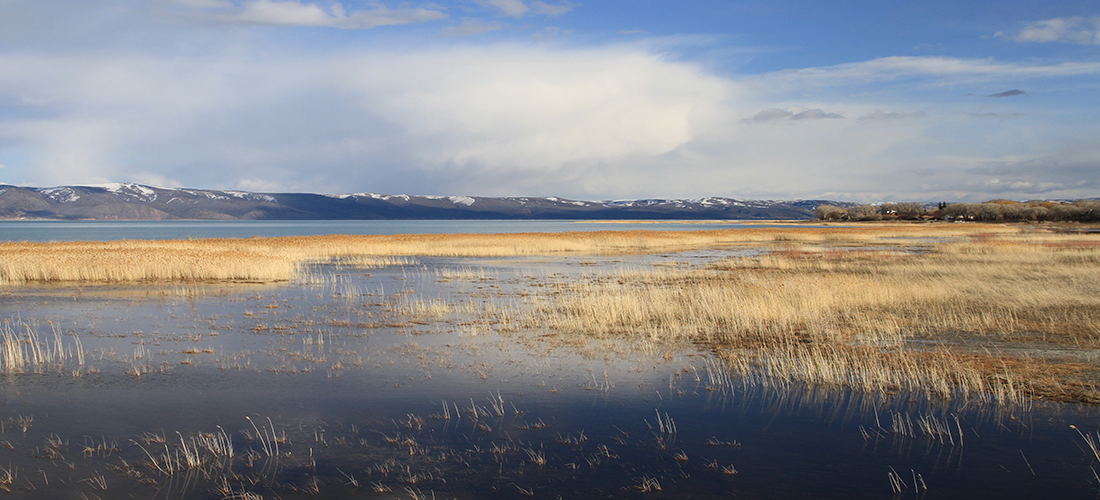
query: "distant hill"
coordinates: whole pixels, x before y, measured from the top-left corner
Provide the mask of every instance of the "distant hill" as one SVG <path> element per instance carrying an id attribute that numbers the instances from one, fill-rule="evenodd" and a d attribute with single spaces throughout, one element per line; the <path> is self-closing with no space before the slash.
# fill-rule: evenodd
<path id="1" fill-rule="evenodd" d="M 556 198 L 380 195 L 372 193 L 333 194 L 273 193 L 154 187 L 131 183 L 115 183 L 102 185 L 37 188 L 0 185 L 0 219 L 99 220 L 159 220 L 182 219 L 217 220 L 340 220 L 363 219 L 627 219 L 812 219 L 814 207 L 822 203 L 838 204 L 828 200 L 773 201 L 731 199 L 718 197 L 688 200 L 647 199 L 643 200 L 591 202 Z"/>

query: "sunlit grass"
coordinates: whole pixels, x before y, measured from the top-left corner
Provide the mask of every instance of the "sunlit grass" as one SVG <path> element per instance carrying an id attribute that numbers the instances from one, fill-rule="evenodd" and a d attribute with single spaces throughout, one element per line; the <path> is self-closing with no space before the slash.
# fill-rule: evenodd
<path id="1" fill-rule="evenodd" d="M 39 334 L 37 324 L 4 319 L 0 328 L 0 373 L 12 374 L 29 372 L 40 373 L 52 368 L 59 369 L 67 363 L 75 363 L 78 367 L 73 374 L 78 376 L 85 363 L 85 354 L 79 338 L 74 335 L 70 343 L 63 342 L 63 335 L 57 325 L 50 323 L 52 338 L 45 338 Z"/>
<path id="2" fill-rule="evenodd" d="M 953 225 L 898 225 L 862 227 L 792 227 L 697 231 L 605 231 L 554 233 L 419 235 L 337 235 L 270 238 L 87 242 L 38 243 L 24 242 L 0 242 L 0 285 L 43 282 L 111 283 L 153 281 L 285 281 L 293 279 L 309 263 L 332 261 L 364 266 L 403 265 L 402 257 L 418 256 L 489 257 L 542 255 L 647 253 L 765 243 L 824 242 L 859 244 L 882 240 L 898 245 L 908 238 L 953 238 L 979 233 L 1012 233 L 1018 230 L 1005 226 Z"/>
<path id="3" fill-rule="evenodd" d="M 598 270 L 581 280 L 544 279 L 509 303 L 459 303 L 403 295 L 388 303 L 396 324 L 435 324 L 460 316 L 487 318 L 498 332 L 551 331 L 559 341 L 575 345 L 598 339 L 631 338 L 650 346 L 670 343 L 707 345 L 729 358 L 731 368 L 744 374 L 765 374 L 773 381 L 797 381 L 848 386 L 867 391 L 920 390 L 944 397 L 961 395 L 1010 402 L 1031 395 L 1100 401 L 1097 391 L 1084 374 L 1093 368 L 1086 363 L 1012 359 L 995 354 L 999 341 L 1078 348 L 1100 348 L 1100 242 L 1094 235 L 1045 233 L 1036 226 L 965 224 L 875 224 L 855 226 L 759 228 L 703 231 L 614 231 L 480 235 L 426 235 L 328 236 L 203 240 L 0 244 L 0 283 L 73 282 L 80 283 L 303 280 L 318 263 L 361 267 L 420 266 L 415 256 L 476 257 L 595 255 L 672 252 L 691 249 L 753 249 L 758 253 L 695 265 L 684 262 L 632 269 Z M 493 272 L 468 267 L 435 270 L 435 282 L 483 282 L 497 279 Z M 333 284 L 333 294 L 346 299 L 349 307 L 384 291 L 363 290 L 346 283 L 312 277 Z"/>
<path id="4" fill-rule="evenodd" d="M 746 377 L 765 376 L 773 382 L 823 383 L 872 391 L 917 390 L 941 397 L 962 397 L 1013 403 L 1034 395 L 1063 399 L 1100 401 L 1100 393 L 1088 377 L 1093 367 L 1086 363 L 1010 357 L 996 354 L 1003 342 L 1022 343 L 1025 347 L 1096 348 L 1100 345 L 1100 246 L 1091 235 L 1050 235 L 981 231 L 966 238 L 925 241 L 919 246 L 838 245 L 833 241 L 779 243 L 758 256 L 729 258 L 698 267 L 668 266 L 599 273 L 579 282 L 561 283 L 532 301 L 532 308 L 521 317 L 520 328 L 560 332 L 572 339 L 637 338 L 656 343 L 703 343 L 729 359 L 731 368 Z"/>

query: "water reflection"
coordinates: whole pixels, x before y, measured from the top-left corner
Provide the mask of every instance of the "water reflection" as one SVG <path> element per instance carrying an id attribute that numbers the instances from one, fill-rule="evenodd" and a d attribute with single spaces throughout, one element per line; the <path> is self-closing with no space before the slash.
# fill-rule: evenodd
<path id="1" fill-rule="evenodd" d="M 718 359 L 699 347 L 637 345 L 624 339 L 578 345 L 494 325 L 473 325 L 429 308 L 436 300 L 482 308 L 513 297 L 531 281 L 529 263 L 441 259 L 388 269 L 325 268 L 325 279 L 275 287 L 240 284 L 185 287 L 17 288 L 4 295 L 0 315 L 48 334 L 58 327 L 67 350 L 78 337 L 85 355 L 82 366 L 73 359 L 4 375 L 0 401 L 0 487 L 30 498 L 363 498 L 536 498 L 895 497 L 933 498 L 1091 496 L 1099 485 L 1090 469 L 1097 463 L 1072 425 L 1092 434 L 1100 421 L 1092 408 L 1044 404 L 1017 407 L 976 405 L 960 399 L 937 401 L 916 393 L 864 393 L 730 376 Z M 577 261 L 538 271 L 564 281 L 593 265 Z"/>

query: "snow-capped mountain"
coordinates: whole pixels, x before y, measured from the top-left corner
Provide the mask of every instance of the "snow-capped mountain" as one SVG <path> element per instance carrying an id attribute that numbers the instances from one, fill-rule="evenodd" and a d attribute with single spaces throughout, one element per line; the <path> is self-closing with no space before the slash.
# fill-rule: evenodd
<path id="1" fill-rule="evenodd" d="M 213 190 L 154 187 L 131 183 L 113 183 L 99 185 L 38 188 L 0 185 L 0 219 L 128 220 L 199 219 L 205 220 L 258 219 L 319 219 L 668 219 L 812 219 L 814 207 L 821 203 L 836 203 L 825 200 L 780 201 L 744 200 L 715 197 L 698 199 L 585 201 L 557 198 L 388 195 L 373 193 L 320 194 L 294 193 L 255 193 L 236 190 Z"/>

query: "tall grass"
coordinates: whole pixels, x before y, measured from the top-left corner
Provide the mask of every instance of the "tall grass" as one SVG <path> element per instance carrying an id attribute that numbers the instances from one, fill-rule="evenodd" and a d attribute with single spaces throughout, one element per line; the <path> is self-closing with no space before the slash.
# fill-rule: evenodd
<path id="1" fill-rule="evenodd" d="M 68 346 L 63 340 L 63 335 L 57 325 L 50 323 L 53 338 L 44 338 L 39 335 L 37 325 L 31 323 L 5 319 L 0 327 L 0 373 L 10 374 L 31 372 L 38 373 L 63 367 L 67 362 L 74 362 L 81 368 L 85 363 L 85 353 L 78 337 L 74 335 L 72 343 Z"/>
<path id="2" fill-rule="evenodd" d="M 779 243 L 760 256 L 724 259 L 704 267 L 662 267 L 619 271 L 593 276 L 589 280 L 565 284 L 534 301 L 535 306 L 521 318 L 522 327 L 569 332 L 572 338 L 600 339 L 615 336 L 642 336 L 654 342 L 691 342 L 709 344 L 729 359 L 731 368 L 745 376 L 764 376 L 774 383 L 805 382 L 841 385 L 869 391 L 918 390 L 941 397 L 962 397 L 1014 403 L 1029 395 L 1100 402 L 1100 393 L 1088 378 L 1088 364 L 991 355 L 1004 340 L 1019 341 L 1031 346 L 1100 348 L 1100 242 L 1091 237 L 980 232 L 967 239 L 926 241 L 919 247 L 848 246 L 825 242 Z"/>
<path id="3" fill-rule="evenodd" d="M 479 314 L 513 329 L 554 330 L 565 343 L 591 338 L 642 337 L 652 342 L 704 343 L 732 357 L 734 370 L 767 375 L 770 380 L 819 382 L 882 391 L 916 388 L 944 397 L 958 394 L 1009 402 L 1031 394 L 1100 401 L 1100 392 L 1084 375 L 1092 366 L 1018 359 L 966 350 L 967 343 L 980 342 L 997 350 L 995 341 L 1014 340 L 1100 349 L 1100 244 L 1093 235 L 1044 233 L 1029 226 L 966 224 L 887 224 L 820 228 L 794 226 L 710 231 L 613 231 L 479 235 L 416 235 L 328 236 L 177 241 L 141 241 L 0 244 L 0 283 L 226 280 L 265 281 L 291 280 L 320 261 L 359 265 L 405 265 L 412 256 L 500 256 L 651 253 L 708 248 L 755 248 L 760 255 L 730 258 L 703 266 L 671 266 L 615 271 L 539 289 L 525 298 L 535 306 L 520 314 L 516 307 L 491 305 L 480 311 L 435 300 L 406 299 L 394 308 L 416 321 L 435 321 L 453 314 Z M 437 274 L 438 281 L 492 278 L 472 272 Z M 914 340 L 963 341 L 962 349 L 927 343 L 919 350 L 910 348 Z"/>
<path id="4" fill-rule="evenodd" d="M 220 280 L 243 281 L 283 281 L 293 279 L 303 266 L 312 262 L 340 261 L 370 265 L 381 264 L 372 257 L 388 258 L 412 256 L 502 256 L 641 253 L 779 242 L 835 242 L 864 243 L 872 241 L 889 241 L 896 244 L 906 239 L 963 237 L 977 232 L 1000 233 L 1017 231 L 1006 226 L 951 225 L 886 225 L 857 228 L 841 227 L 822 228 L 796 227 L 700 231 L 606 231 L 551 233 L 422 235 L 337 235 L 270 238 L 176 240 L 158 241 L 136 240 L 48 243 L 0 242 L 0 285 L 45 282 L 115 283 L 119 282 Z"/>

